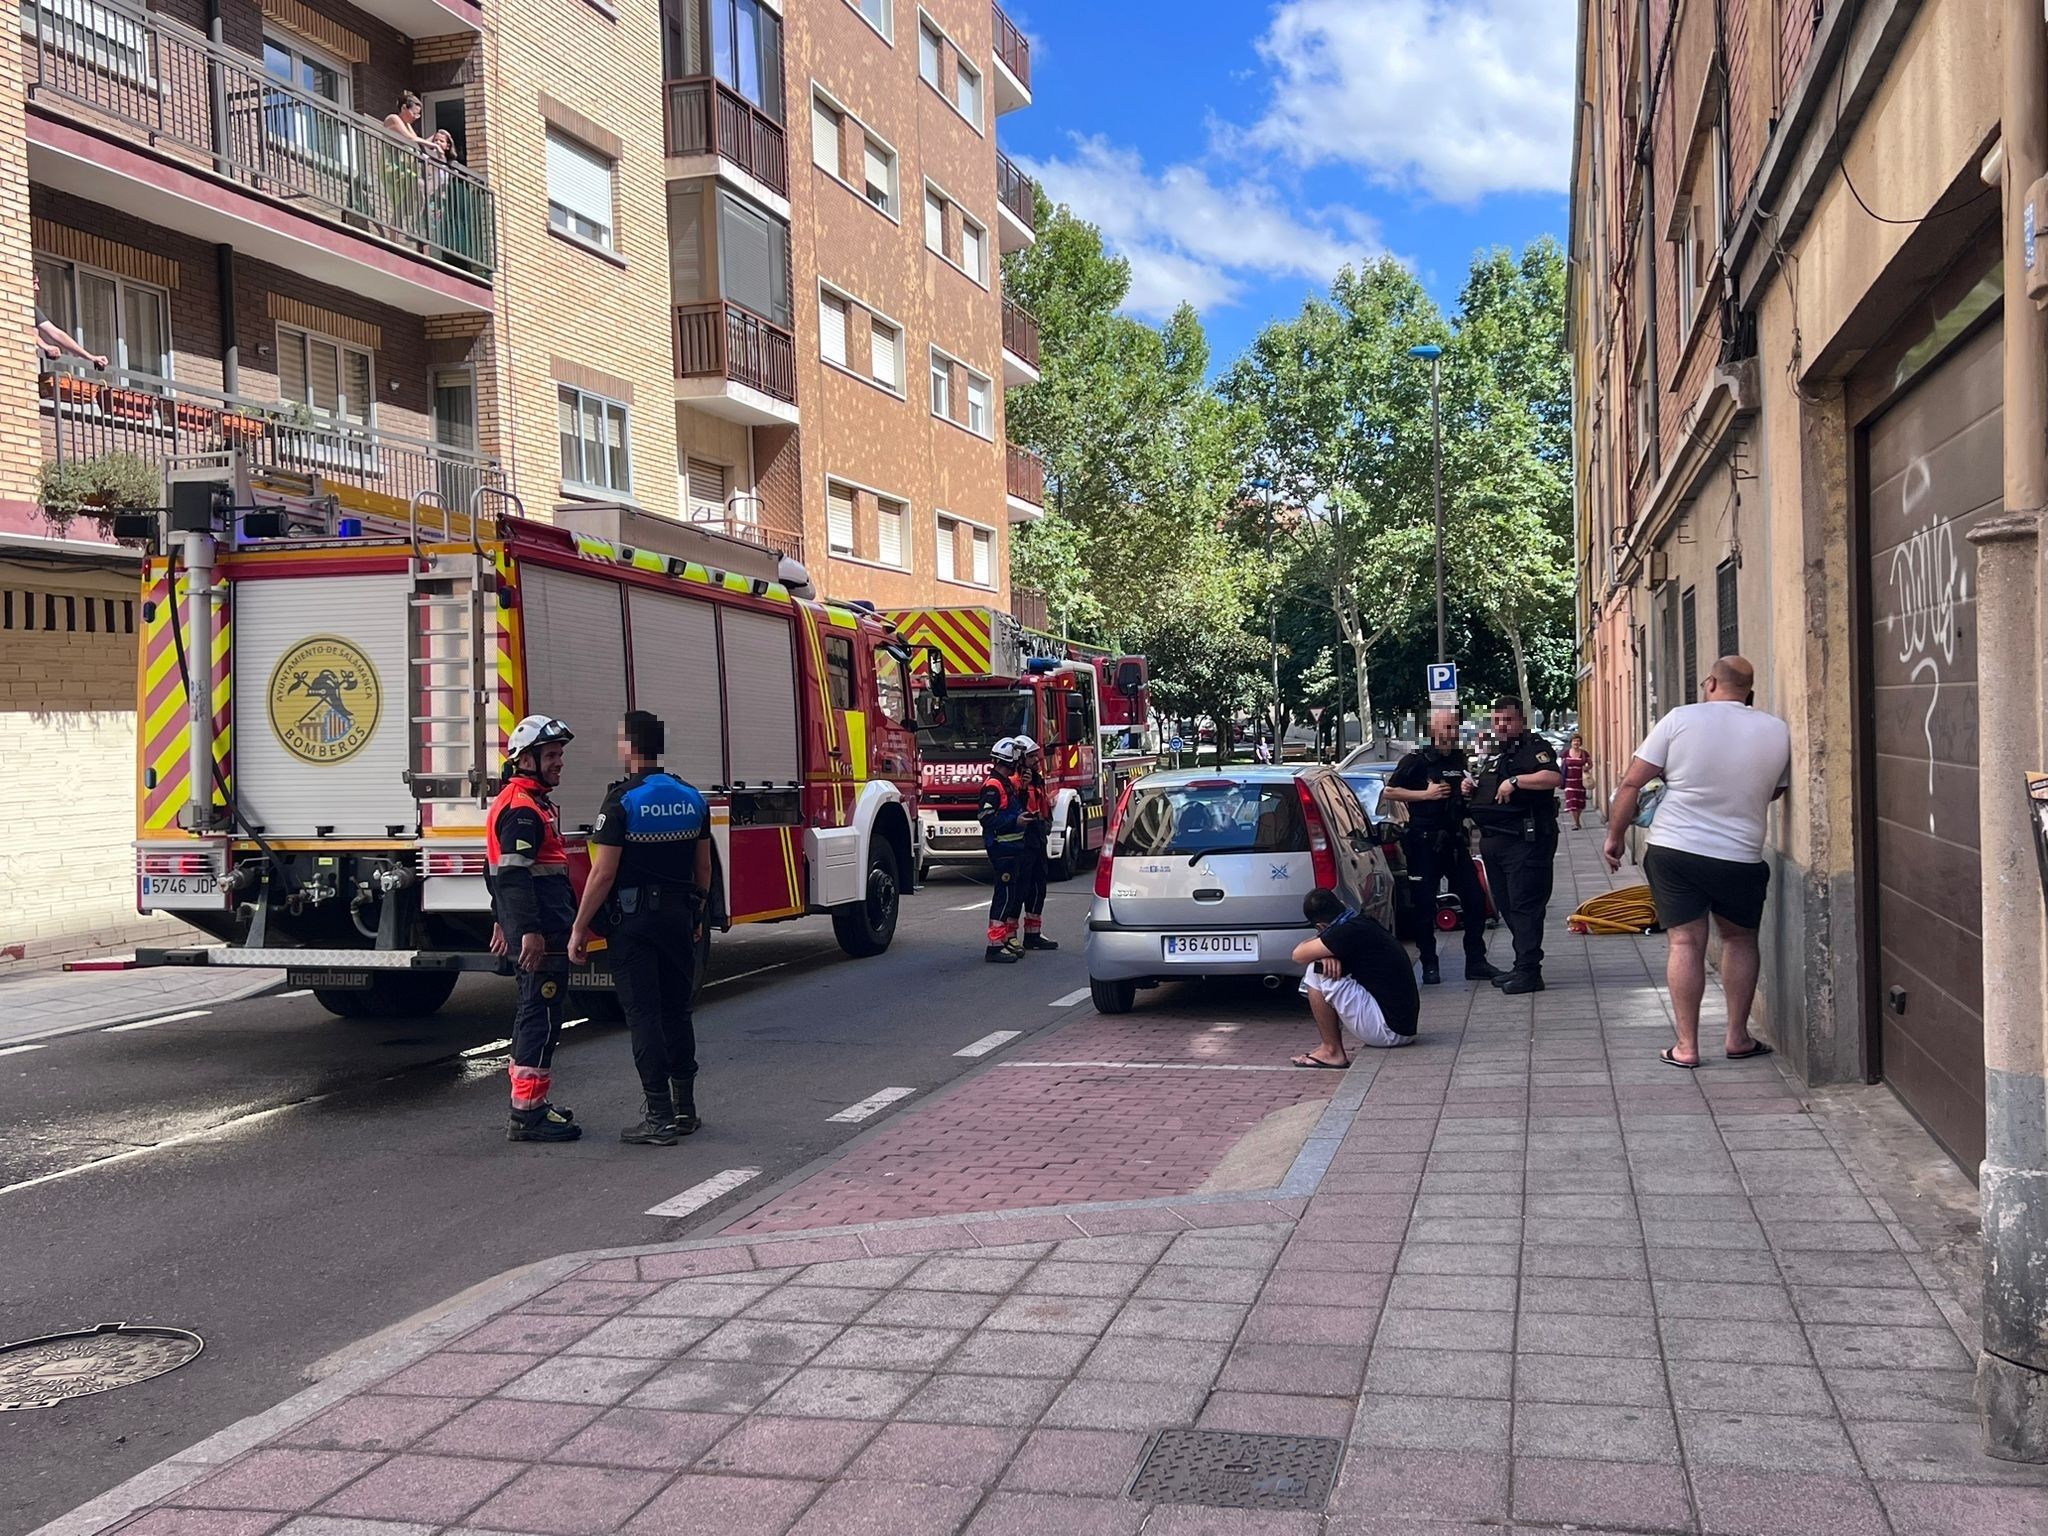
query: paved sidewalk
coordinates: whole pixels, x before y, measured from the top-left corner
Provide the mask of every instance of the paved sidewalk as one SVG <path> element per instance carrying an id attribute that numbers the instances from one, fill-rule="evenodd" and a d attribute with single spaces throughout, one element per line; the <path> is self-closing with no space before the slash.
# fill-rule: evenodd
<path id="1" fill-rule="evenodd" d="M 122 1526 L 132 1536 L 408 1536 L 477 1531 L 573 1536 L 711 1529 L 723 1536 L 1094 1536 L 1468 1536 L 1506 1530 L 1703 1533 L 1707 1536 L 2037 1536 L 2048 1527 L 2048 1469 L 1993 1462 L 1976 1450 L 1967 1320 L 1934 1265 L 1770 1059 L 1677 1072 L 1656 1060 L 1669 1035 L 1657 943 L 1561 936 L 1574 891 L 1606 884 L 1590 834 L 1562 855 L 1549 992 L 1510 1000 L 1485 987 L 1429 989 L 1421 1042 L 1338 1073 L 1322 1119 L 1276 1190 L 946 1216 L 566 1258 L 508 1278 L 261 1418 L 236 1426 L 45 1530 L 70 1536 Z M 1282 1514 L 1133 1500 L 1125 1492 L 1152 1431 L 1187 1427 L 1334 1438 L 1343 1457 L 1326 1509 Z M 1026 1069 L 991 1069 L 957 1097 Z M 1073 1062 L 1050 1041 L 1034 1059 Z"/>
<path id="2" fill-rule="evenodd" d="M 133 1021 L 194 1008 L 209 1008 L 256 995 L 283 983 L 284 971 L 227 968 L 157 967 L 143 970 L 66 972 L 55 968 L 0 973 L 0 1049 L 94 1027 Z"/>

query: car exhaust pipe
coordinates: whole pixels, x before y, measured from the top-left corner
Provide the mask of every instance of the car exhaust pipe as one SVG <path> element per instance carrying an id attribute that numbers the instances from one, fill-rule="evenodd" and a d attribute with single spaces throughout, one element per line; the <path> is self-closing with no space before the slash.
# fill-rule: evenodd
<path id="1" fill-rule="evenodd" d="M 1287 979 L 1276 974 L 1267 974 L 1261 978 L 1261 984 L 1267 991 L 1279 991 L 1286 985 Z"/>

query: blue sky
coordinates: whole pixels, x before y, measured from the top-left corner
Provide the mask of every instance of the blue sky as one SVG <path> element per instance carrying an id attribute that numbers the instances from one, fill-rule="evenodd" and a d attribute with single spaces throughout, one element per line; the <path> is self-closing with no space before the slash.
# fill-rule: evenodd
<path id="1" fill-rule="evenodd" d="M 1475 250 L 1565 233 L 1575 12 L 1567 0 L 1004 0 L 1005 8 L 1034 41 L 1034 105 L 1000 119 L 1001 145 L 1133 262 L 1132 313 L 1156 322 L 1184 298 L 1201 311 L 1221 368 L 1269 321 L 1290 315 L 1344 263 L 1388 251 L 1411 266 L 1449 309 Z"/>

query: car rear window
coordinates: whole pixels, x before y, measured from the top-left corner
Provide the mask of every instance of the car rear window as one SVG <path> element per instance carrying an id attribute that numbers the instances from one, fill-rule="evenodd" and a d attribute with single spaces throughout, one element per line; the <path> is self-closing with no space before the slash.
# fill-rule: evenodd
<path id="1" fill-rule="evenodd" d="M 1295 785 L 1288 783 L 1240 783 L 1225 781 L 1204 781 L 1192 784 L 1153 788 L 1137 785 L 1117 835 L 1117 853 L 1140 857 L 1211 852 L 1275 853 L 1307 851 L 1308 843 Z"/>

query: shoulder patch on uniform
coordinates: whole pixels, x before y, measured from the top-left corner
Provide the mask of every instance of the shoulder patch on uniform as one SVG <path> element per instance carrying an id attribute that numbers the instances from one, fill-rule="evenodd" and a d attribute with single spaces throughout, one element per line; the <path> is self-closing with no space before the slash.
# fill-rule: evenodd
<path id="1" fill-rule="evenodd" d="M 1555 760 L 1554 754 L 1547 751 L 1539 751 L 1536 755 L 1536 761 L 1541 764 L 1552 764 Z"/>
<path id="2" fill-rule="evenodd" d="M 513 844 L 515 851 L 525 852 L 534 848 L 534 844 L 524 839 L 516 839 Z"/>
<path id="3" fill-rule="evenodd" d="M 593 824 L 593 831 L 597 831 L 602 830 L 606 822 L 606 817 L 604 813 L 600 812 Z"/>

